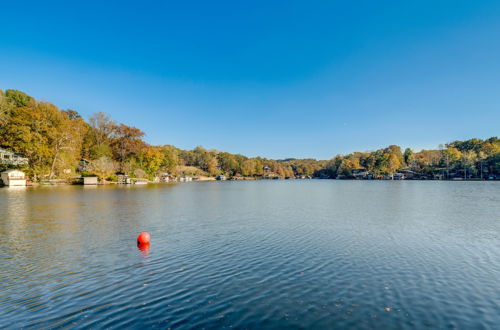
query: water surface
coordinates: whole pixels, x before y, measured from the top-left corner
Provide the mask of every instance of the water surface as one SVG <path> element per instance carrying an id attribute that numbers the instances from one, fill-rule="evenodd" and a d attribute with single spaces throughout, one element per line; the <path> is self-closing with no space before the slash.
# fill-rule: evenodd
<path id="1" fill-rule="evenodd" d="M 498 328 L 500 318 L 500 182 L 387 182 L 306 180 L 301 181 L 216 182 L 171 185 L 78 187 L 0 188 L 0 328 L 32 327 L 37 328 L 78 327 L 110 328 L 133 327 L 179 328 L 358 328 L 398 329 L 443 328 Z M 149 231 L 153 239 L 149 251 L 140 251 L 134 243 L 139 231 Z"/>

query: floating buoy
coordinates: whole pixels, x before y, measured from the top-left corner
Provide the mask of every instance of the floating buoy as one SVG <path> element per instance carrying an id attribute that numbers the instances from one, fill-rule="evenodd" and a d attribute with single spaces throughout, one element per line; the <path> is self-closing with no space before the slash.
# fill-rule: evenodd
<path id="1" fill-rule="evenodd" d="M 150 234 L 147 232 L 142 232 L 138 235 L 137 240 L 137 244 L 149 244 L 150 242 Z"/>

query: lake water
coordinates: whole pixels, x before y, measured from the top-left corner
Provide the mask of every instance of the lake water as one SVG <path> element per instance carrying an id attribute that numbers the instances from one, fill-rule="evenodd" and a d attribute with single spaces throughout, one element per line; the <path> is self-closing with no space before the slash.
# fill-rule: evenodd
<path id="1" fill-rule="evenodd" d="M 299 181 L 215 182 L 137 186 L 0 188 L 0 328 L 92 327 L 97 328 L 146 327 L 183 329 L 194 328 L 358 328 L 398 329 L 443 328 L 479 329 L 500 327 L 500 182 L 364 181 L 305 180 Z M 138 249 L 134 240 L 140 231 L 149 231 L 153 239 L 149 251 Z"/>

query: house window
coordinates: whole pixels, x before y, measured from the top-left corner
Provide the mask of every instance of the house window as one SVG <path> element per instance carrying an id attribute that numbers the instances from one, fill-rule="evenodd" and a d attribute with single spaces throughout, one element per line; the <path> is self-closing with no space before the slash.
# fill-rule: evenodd
<path id="1" fill-rule="evenodd" d="M 2 157 L 5 159 L 10 159 L 10 155 L 6 154 Z"/>

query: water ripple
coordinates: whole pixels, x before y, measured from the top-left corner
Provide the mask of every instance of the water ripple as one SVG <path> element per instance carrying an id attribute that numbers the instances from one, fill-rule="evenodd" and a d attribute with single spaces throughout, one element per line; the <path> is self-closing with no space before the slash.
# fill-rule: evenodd
<path id="1" fill-rule="evenodd" d="M 500 199 L 500 185 L 479 182 L 461 185 L 439 182 L 364 182 L 302 181 L 298 182 L 230 182 L 138 187 L 104 187 L 90 190 L 77 187 L 38 188 L 21 191 L 0 190 L 0 236 L 7 238 L 0 243 L 0 328 L 122 328 L 139 327 L 189 329 L 194 328 L 321 328 L 392 329 L 449 328 L 496 328 L 500 322 L 500 294 L 498 288 L 500 273 Z M 139 251 L 135 246 L 135 234 L 144 230 L 149 230 L 154 238 L 149 252 Z"/>

